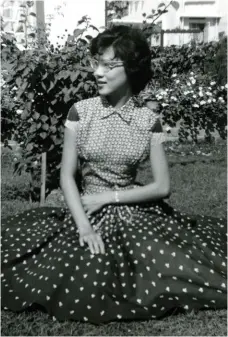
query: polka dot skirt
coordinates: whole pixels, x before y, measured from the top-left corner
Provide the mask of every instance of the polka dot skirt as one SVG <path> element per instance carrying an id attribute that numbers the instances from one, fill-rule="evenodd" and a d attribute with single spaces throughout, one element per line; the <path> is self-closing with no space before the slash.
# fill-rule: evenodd
<path id="1" fill-rule="evenodd" d="M 96 323 L 96 324 L 118 320 L 155 319 L 160 318 L 177 309 L 189 311 L 193 309 L 225 308 L 227 303 L 226 298 L 226 223 L 225 219 L 187 215 L 176 210 L 163 201 L 130 206 L 106 206 L 97 214 L 89 217 L 89 221 L 96 231 L 100 233 L 105 244 L 105 254 L 92 255 L 87 247 L 80 247 L 78 232 L 71 216 L 66 209 L 43 207 L 24 212 L 7 218 L 2 224 L 2 308 L 16 312 L 42 307 L 56 321 L 72 320 Z M 137 164 L 143 160 L 149 152 L 148 142 L 163 142 L 162 133 L 158 130 L 156 137 L 154 131 L 157 120 L 154 113 L 145 108 L 140 110 L 134 107 L 132 100 L 117 114 L 99 98 L 79 102 L 70 112 L 66 125 L 78 132 L 77 141 L 80 157 L 85 162 L 82 166 L 83 186 L 82 193 L 87 194 L 112 189 L 122 189 L 136 187 L 134 180 Z M 119 127 L 112 132 L 114 124 Z M 122 126 L 122 132 L 117 132 Z"/>
<path id="2" fill-rule="evenodd" d="M 107 206 L 93 220 L 94 224 L 102 221 L 101 226 L 95 229 L 102 234 L 106 250 L 105 254 L 92 255 L 87 247 L 80 247 L 76 228 L 70 215 L 64 209 L 42 208 L 32 210 L 7 219 L 3 232 L 2 275 L 2 307 L 17 312 L 40 305 L 56 320 L 75 320 L 101 323 L 115 320 L 154 319 L 159 318 L 177 308 L 188 310 L 206 308 L 224 308 L 226 304 L 226 269 L 225 220 L 200 216 L 192 218 L 171 208 L 165 202 L 159 204 L 130 207 L 132 219 L 128 221 L 128 212 L 125 206 Z"/>

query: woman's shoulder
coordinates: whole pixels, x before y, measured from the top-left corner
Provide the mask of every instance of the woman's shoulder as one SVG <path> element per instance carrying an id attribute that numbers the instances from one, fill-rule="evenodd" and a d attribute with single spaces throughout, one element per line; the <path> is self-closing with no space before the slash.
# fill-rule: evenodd
<path id="1" fill-rule="evenodd" d="M 74 103 L 73 104 L 69 110 L 67 118 L 72 121 L 77 121 L 83 118 L 84 118 L 93 112 L 95 107 L 98 105 L 100 100 L 98 95 L 98 97 L 94 97 L 86 99 L 84 99 Z"/>
<path id="2" fill-rule="evenodd" d="M 150 130 L 155 124 L 156 124 L 160 122 L 160 115 L 157 111 L 158 103 L 155 101 L 146 101 L 140 106 L 136 108 L 137 110 L 138 108 L 139 112 L 138 116 L 142 116 L 141 117 L 147 125 L 147 128 L 149 123 Z"/>
<path id="3" fill-rule="evenodd" d="M 97 106 L 95 105 L 98 105 L 100 101 L 100 97 L 99 96 L 95 96 L 97 97 L 94 97 L 86 99 L 81 100 L 74 104 L 74 105 L 76 109 L 93 108 Z"/>

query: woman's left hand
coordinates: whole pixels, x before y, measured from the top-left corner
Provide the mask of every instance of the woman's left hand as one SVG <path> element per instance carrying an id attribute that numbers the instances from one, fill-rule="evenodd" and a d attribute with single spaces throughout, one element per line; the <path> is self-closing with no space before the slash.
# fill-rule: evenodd
<path id="1" fill-rule="evenodd" d="M 108 195 L 107 197 L 106 193 L 98 193 L 100 194 L 95 194 L 82 196 L 81 201 L 85 211 L 87 215 L 90 215 L 97 212 L 98 211 L 108 203 Z"/>

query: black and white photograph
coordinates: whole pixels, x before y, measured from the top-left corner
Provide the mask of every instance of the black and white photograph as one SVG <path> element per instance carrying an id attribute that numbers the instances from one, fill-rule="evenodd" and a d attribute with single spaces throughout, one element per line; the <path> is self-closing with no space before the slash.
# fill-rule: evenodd
<path id="1" fill-rule="evenodd" d="M 228 0 L 141 0 L 123 1 L 101 0 L 0 0 L 1 24 L 1 305 L 1 336 L 227 336 L 227 73 Z"/>

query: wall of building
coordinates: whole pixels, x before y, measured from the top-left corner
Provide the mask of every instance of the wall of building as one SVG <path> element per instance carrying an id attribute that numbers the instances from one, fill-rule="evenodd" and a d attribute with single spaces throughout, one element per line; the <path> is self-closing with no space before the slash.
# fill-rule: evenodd
<path id="1" fill-rule="evenodd" d="M 163 29 L 172 29 L 178 27 L 178 26 L 183 29 L 189 29 L 192 27 L 191 22 L 200 23 L 204 23 L 205 27 L 204 30 L 204 34 L 198 34 L 198 37 L 196 34 L 182 34 L 178 37 L 179 36 L 173 34 L 165 37 L 164 41 L 164 45 L 189 43 L 193 36 L 200 41 L 203 39 L 204 42 L 214 41 L 219 39 L 219 33 L 222 32 L 227 35 L 227 24 L 228 2 L 227 0 L 177 0 L 179 6 L 176 11 L 171 7 L 169 8 L 169 12 L 162 16 L 162 25 Z"/>
<path id="2" fill-rule="evenodd" d="M 219 0 L 218 6 L 218 10 L 221 16 L 221 19 L 219 20 L 218 27 L 218 33 L 224 33 L 224 35 L 227 35 L 228 31 L 228 0 Z"/>

